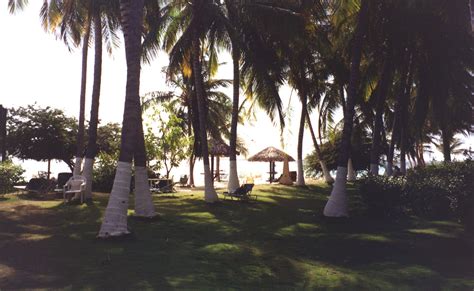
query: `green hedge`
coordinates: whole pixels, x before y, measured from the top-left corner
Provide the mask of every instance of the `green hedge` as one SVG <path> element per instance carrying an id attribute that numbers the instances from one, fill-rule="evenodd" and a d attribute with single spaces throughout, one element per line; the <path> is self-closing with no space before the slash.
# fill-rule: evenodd
<path id="1" fill-rule="evenodd" d="M 406 177 L 394 177 L 368 176 L 359 181 L 359 190 L 367 206 L 367 210 L 370 215 L 381 217 L 395 217 L 404 214 L 412 214 L 431 219 L 453 219 L 463 222 L 467 228 L 472 229 L 474 206 L 474 161 L 469 160 L 462 162 L 443 163 L 408 170 Z"/>
<path id="2" fill-rule="evenodd" d="M 25 171 L 20 165 L 16 165 L 9 161 L 4 162 L 0 162 L 0 194 L 8 193 L 13 191 L 13 186 L 20 183 L 24 182 L 22 175 Z"/>

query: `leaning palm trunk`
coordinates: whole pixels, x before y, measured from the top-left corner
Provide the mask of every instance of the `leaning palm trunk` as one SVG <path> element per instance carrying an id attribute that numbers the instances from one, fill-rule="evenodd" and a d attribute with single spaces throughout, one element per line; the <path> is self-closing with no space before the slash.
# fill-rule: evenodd
<path id="1" fill-rule="evenodd" d="M 297 149 L 297 176 L 296 185 L 299 186 L 305 186 L 304 172 L 303 165 L 303 145 L 304 129 L 306 117 L 308 113 L 307 112 L 307 97 L 306 92 L 302 91 L 304 92 L 300 92 L 301 98 L 302 109 L 301 113 L 299 129 Z"/>
<path id="2" fill-rule="evenodd" d="M 236 42 L 232 42 L 233 66 L 233 98 L 232 117 L 231 121 L 230 142 L 229 165 L 229 177 L 228 188 L 229 192 L 232 192 L 239 187 L 239 181 L 237 169 L 236 155 L 237 135 L 237 131 L 239 108 L 239 101 L 240 79 L 240 67 L 239 69 L 240 52 Z"/>
<path id="3" fill-rule="evenodd" d="M 102 59 L 102 28 L 99 3 L 95 2 L 93 10 L 94 24 L 95 57 L 94 70 L 94 77 L 92 95 L 91 111 L 90 115 L 88 143 L 87 147 L 83 173 L 86 180 L 86 187 L 85 196 L 86 200 L 92 199 L 92 182 L 94 158 L 97 153 L 97 132 L 98 122 L 99 106 L 101 83 Z"/>
<path id="4" fill-rule="evenodd" d="M 121 236 L 129 233 L 127 226 L 127 213 L 130 190 L 132 159 L 140 132 L 136 130 L 140 125 L 141 114 L 139 109 L 140 105 L 139 93 L 140 77 L 141 35 L 143 15 L 144 0 L 121 0 L 120 5 L 124 35 L 127 65 L 127 81 L 121 140 L 121 146 L 119 160 L 113 186 L 98 237 L 103 238 Z"/>
<path id="5" fill-rule="evenodd" d="M 198 106 L 201 144 L 201 153 L 203 160 L 205 184 L 205 189 L 204 198 L 206 202 L 213 203 L 217 201 L 218 197 L 213 185 L 213 180 L 209 165 L 209 155 L 207 139 L 206 113 L 205 102 L 205 95 L 203 84 L 203 80 L 201 63 L 199 58 L 200 54 L 200 47 L 199 40 L 197 36 L 197 32 L 194 32 L 194 38 L 192 42 L 192 63 L 196 94 Z"/>
<path id="6" fill-rule="evenodd" d="M 341 217 L 348 216 L 346 187 L 347 173 L 347 164 L 351 148 L 351 137 L 353 124 L 354 108 L 357 90 L 359 85 L 360 71 L 360 65 L 362 49 L 362 44 L 365 33 L 368 20 L 368 0 L 362 0 L 360 11 L 358 17 L 358 21 L 352 45 L 351 58 L 350 78 L 348 86 L 348 93 L 344 117 L 344 123 L 342 135 L 342 142 L 338 152 L 338 165 L 336 179 L 328 201 L 324 209 L 324 215 L 331 217 Z"/>
<path id="7" fill-rule="evenodd" d="M 77 145 L 75 161 L 73 172 L 74 175 L 80 175 L 82 171 L 82 160 L 84 147 L 85 115 L 86 88 L 87 76 L 87 63 L 90 34 L 92 18 L 90 14 L 90 10 L 89 8 L 88 16 L 85 29 L 85 33 L 83 38 L 82 59 L 81 78 L 80 101 L 80 107 L 78 128 L 77 139 Z M 90 8 L 90 1 L 89 6 Z"/>
<path id="8" fill-rule="evenodd" d="M 382 137 L 383 123 L 383 113 L 386 97 L 391 81 L 392 72 L 391 59 L 391 55 L 389 52 L 383 66 L 383 70 L 380 82 L 377 88 L 376 111 L 373 134 L 373 139 L 370 156 L 370 173 L 373 175 L 378 175 L 379 170 L 380 150 Z"/>
<path id="9" fill-rule="evenodd" d="M 322 158 L 321 151 L 314 132 L 310 119 L 309 113 L 307 110 L 306 113 L 307 123 L 310 130 L 310 132 L 315 149 L 318 158 L 320 162 L 320 164 L 325 182 L 329 184 L 333 183 L 334 181 L 330 174 L 325 161 Z"/>
<path id="10" fill-rule="evenodd" d="M 148 180 L 148 170 L 146 166 L 147 157 L 144 139 L 144 135 L 142 121 L 140 113 L 136 113 L 140 116 L 139 128 L 138 129 L 139 133 L 136 142 L 134 158 L 135 172 L 135 192 L 134 190 L 135 198 L 135 216 L 153 218 L 156 214 L 153 203 L 152 199 L 149 185 Z"/>

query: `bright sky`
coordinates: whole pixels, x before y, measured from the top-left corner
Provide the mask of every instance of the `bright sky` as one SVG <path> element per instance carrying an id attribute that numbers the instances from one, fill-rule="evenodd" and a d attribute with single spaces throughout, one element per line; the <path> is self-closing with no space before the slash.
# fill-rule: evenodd
<path id="1" fill-rule="evenodd" d="M 81 67 L 81 49 L 77 48 L 71 53 L 61 41 L 55 39 L 54 35 L 48 34 L 42 29 L 38 15 L 42 1 L 30 1 L 29 5 L 25 10 L 14 15 L 9 15 L 5 3 L 0 12 L 0 25 L 2 32 L 2 54 L 0 54 L 0 76 L 2 83 L 0 90 L 0 103 L 7 107 L 24 106 L 36 102 L 43 106 L 49 106 L 62 109 L 69 115 L 77 117 L 78 113 Z M 112 121 L 121 123 L 122 119 L 126 76 L 126 66 L 123 46 L 114 51 L 113 56 L 108 56 L 104 52 L 102 85 L 99 117 L 104 122 Z M 260 112 L 254 126 L 246 125 L 239 128 L 240 134 L 247 142 L 250 155 L 267 146 L 274 146 L 281 147 L 279 128 L 273 126 L 268 117 Z M 163 53 L 150 65 L 143 65 L 142 70 L 140 91 L 142 95 L 147 92 L 158 90 L 166 90 L 165 77 L 161 72 L 163 66 L 168 65 L 168 56 Z M 296 156 L 296 136 L 298 129 L 299 114 L 290 114 L 289 126 L 285 133 L 285 149 L 292 155 Z M 87 89 L 87 115 L 89 114 L 90 94 L 91 96 L 94 51 L 92 46 L 89 52 L 89 65 Z M 218 78 L 232 79 L 232 71 L 230 59 L 227 54 L 223 54 L 221 60 L 227 63 L 219 69 Z M 292 99 L 290 112 L 299 112 L 299 106 L 295 93 Z M 292 90 L 286 87 L 281 92 L 286 107 Z M 311 151 L 311 141 L 308 136 L 305 142 L 307 152 Z M 231 97 L 232 92 L 230 88 L 224 91 Z"/>

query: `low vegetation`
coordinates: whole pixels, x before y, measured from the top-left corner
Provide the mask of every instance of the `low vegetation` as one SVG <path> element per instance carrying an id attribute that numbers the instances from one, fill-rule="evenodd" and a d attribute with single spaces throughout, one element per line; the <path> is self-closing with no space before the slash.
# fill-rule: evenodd
<path id="1" fill-rule="evenodd" d="M 408 171 L 406 177 L 369 176 L 359 182 L 360 191 L 363 195 L 369 214 L 375 217 L 396 218 L 402 215 L 415 215 L 431 219 L 452 219 L 464 223 L 467 229 L 474 231 L 473 225 L 474 201 L 474 161 L 468 160 L 463 162 L 441 163 L 413 169 Z"/>
<path id="2" fill-rule="evenodd" d="M 474 286 L 472 263 L 472 248 L 474 240 L 463 231 L 462 225 L 450 220 L 426 220 L 413 217 L 405 217 L 395 222 L 373 219 L 365 215 L 365 207 L 359 194 L 352 188 L 349 193 L 352 211 L 350 219 L 336 220 L 324 218 L 321 213 L 330 189 L 322 184 L 303 189 L 283 186 L 257 186 L 252 193 L 259 195 L 256 202 L 223 201 L 215 205 L 207 205 L 202 201 L 203 191 L 184 191 L 171 195 L 164 194 L 154 195 L 154 203 L 161 216 L 157 221 L 129 220 L 135 236 L 119 241 L 99 241 L 95 239 L 109 195 L 96 193 L 93 205 L 65 205 L 59 200 L 36 200 L 19 195 L 7 195 L 7 200 L 0 201 L 0 286 L 7 289 L 22 288 L 156 289 L 183 288 L 221 289 L 226 288 L 261 289 L 297 289 L 334 288 L 350 290 L 439 290 L 471 290 Z"/>

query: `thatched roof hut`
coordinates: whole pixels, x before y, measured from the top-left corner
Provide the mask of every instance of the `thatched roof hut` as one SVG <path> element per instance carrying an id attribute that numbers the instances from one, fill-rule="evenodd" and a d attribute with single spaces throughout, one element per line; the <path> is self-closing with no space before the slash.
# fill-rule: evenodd
<path id="1" fill-rule="evenodd" d="M 230 146 L 221 140 L 219 140 L 213 139 L 209 141 L 209 154 L 215 156 L 228 157 L 230 154 Z M 235 153 L 238 155 L 239 153 L 240 152 Z"/>
<path id="2" fill-rule="evenodd" d="M 279 161 L 285 161 L 285 157 L 290 161 L 295 161 L 293 158 L 284 152 L 276 148 L 272 147 L 268 147 L 263 150 L 249 158 L 248 161 L 272 162 Z"/>

